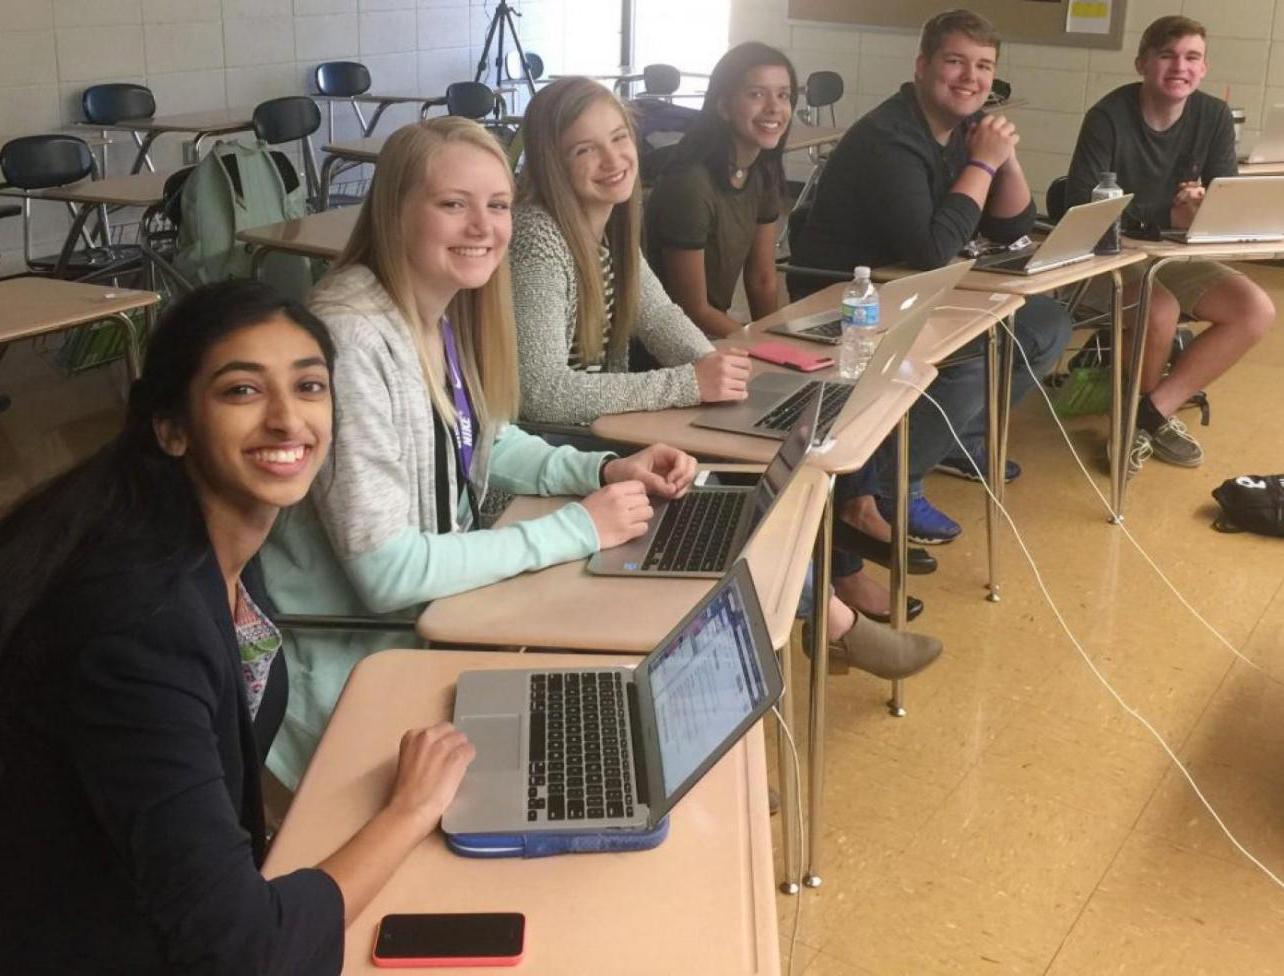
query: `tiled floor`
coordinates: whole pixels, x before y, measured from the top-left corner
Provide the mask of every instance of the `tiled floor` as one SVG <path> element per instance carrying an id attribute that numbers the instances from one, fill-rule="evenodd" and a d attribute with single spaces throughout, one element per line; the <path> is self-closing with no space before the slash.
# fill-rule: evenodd
<path id="1" fill-rule="evenodd" d="M 1284 974 L 1284 893 L 1230 845 L 1152 738 L 1092 676 L 1047 609 L 1009 532 L 1003 548 L 1003 602 L 984 602 L 984 514 L 979 487 L 934 476 L 928 495 L 966 526 L 961 540 L 938 551 L 940 572 L 911 582 L 928 609 L 915 626 L 945 638 L 948 650 L 936 666 L 908 683 L 908 717 L 892 720 L 883 707 L 887 686 L 854 671 L 830 676 L 824 885 L 804 892 L 794 973 L 815 976 L 887 974 Z M 1103 514 L 1039 401 L 1028 401 L 1015 416 L 1011 448 L 1027 473 L 1008 490 L 1010 508 L 1067 620 L 1102 673 L 1169 741 L 1236 836 L 1271 869 L 1284 876 L 1284 541 L 1213 533 L 1209 491 L 1227 476 L 1283 470 L 1284 328 L 1279 328 L 1232 375 L 1212 388 L 1213 426 L 1196 431 L 1209 455 L 1204 467 L 1189 472 L 1151 462 L 1131 487 L 1128 526 L 1180 589 L 1255 667 L 1239 662 L 1180 605 Z M 122 409 L 120 374 L 101 372 L 63 380 L 28 346 L 19 346 L 0 365 L 0 391 L 12 394 L 15 405 L 0 416 L 0 507 L 107 438 Z M 1074 421 L 1071 436 L 1101 485 L 1103 419 Z M 780 896 L 781 941 L 787 955 L 796 898 Z M 1284 308 L 1284 270 L 1254 270 Z"/>
<path id="2" fill-rule="evenodd" d="M 966 526 L 960 541 L 935 551 L 942 567 L 933 577 L 911 577 L 911 591 L 928 604 L 914 628 L 943 637 L 947 650 L 936 666 L 908 683 L 909 716 L 893 720 L 882 706 L 887 685 L 855 671 L 829 677 L 824 885 L 804 892 L 794 976 L 955 973 L 1036 974 L 1284 974 L 1284 892 L 1231 845 L 1151 735 L 1112 699 L 1061 632 L 1009 531 L 1002 552 L 1002 602 L 984 601 L 985 522 L 981 488 L 937 475 L 928 481 L 928 496 Z M 1241 662 L 1189 613 L 1105 517 L 1039 399 L 1024 403 L 1013 422 L 1012 451 L 1026 472 L 1008 491 L 1009 506 L 1054 598 L 1094 664 L 1171 745 L 1235 836 L 1269 868 L 1284 879 L 1284 540 L 1213 532 L 1211 489 L 1229 476 L 1284 471 L 1283 329 L 1277 329 L 1231 376 L 1211 388 L 1213 426 L 1195 429 L 1209 459 L 1196 471 L 1149 463 L 1130 488 L 1127 526 L 1188 600 L 1257 668 Z M 1071 437 L 1104 491 L 1103 418 L 1072 422 Z M 782 952 L 787 963 L 795 898 L 779 896 Z M 1284 270 L 1254 269 L 1284 309 Z"/>

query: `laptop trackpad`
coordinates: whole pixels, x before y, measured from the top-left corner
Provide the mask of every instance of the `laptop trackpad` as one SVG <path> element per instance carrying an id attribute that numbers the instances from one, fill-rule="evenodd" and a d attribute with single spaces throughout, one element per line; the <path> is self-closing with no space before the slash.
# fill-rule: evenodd
<path id="1" fill-rule="evenodd" d="M 521 739 L 521 721 L 519 716 L 487 716 L 483 717 L 471 717 L 458 723 L 458 727 L 468 738 L 476 749 L 476 757 L 469 768 L 469 774 L 517 771 L 520 767 Z"/>

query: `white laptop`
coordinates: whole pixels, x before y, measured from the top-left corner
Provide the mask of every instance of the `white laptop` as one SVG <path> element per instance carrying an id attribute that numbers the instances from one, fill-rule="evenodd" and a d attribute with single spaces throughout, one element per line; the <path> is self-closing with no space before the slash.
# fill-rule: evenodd
<path id="1" fill-rule="evenodd" d="M 1190 227 L 1185 230 L 1167 230 L 1162 233 L 1163 239 L 1192 244 L 1212 244 L 1284 240 L 1284 176 L 1217 177 L 1207 187 L 1204 198 Z"/>
<path id="2" fill-rule="evenodd" d="M 996 273 L 1020 275 L 1032 275 L 1092 258 L 1097 244 L 1113 222 L 1118 219 L 1133 198 L 1130 193 L 1119 197 L 1089 202 L 1068 208 L 1064 215 L 1041 242 L 1029 248 L 986 255 L 976 260 L 976 269 Z"/>

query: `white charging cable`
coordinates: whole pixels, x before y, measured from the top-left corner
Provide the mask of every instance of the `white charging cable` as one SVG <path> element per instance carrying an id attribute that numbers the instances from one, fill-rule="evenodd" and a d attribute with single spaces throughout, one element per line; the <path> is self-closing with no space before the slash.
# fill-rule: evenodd
<path id="1" fill-rule="evenodd" d="M 1033 573 L 1038 587 L 1061 627 L 1091 672 L 1125 711 L 1144 727 L 1158 743 L 1188 783 L 1202 804 L 1234 847 L 1278 886 L 1284 889 L 1284 882 L 1240 842 L 1230 830 L 1199 787 L 1192 776 L 1163 737 L 1143 715 L 1125 701 L 1091 659 L 1069 626 L 1045 584 L 1037 565 L 1024 540 L 1007 510 L 994 494 L 982 472 L 964 445 L 945 411 L 937 401 L 922 388 L 910 381 L 897 379 L 893 381 L 913 388 L 939 411 L 954 439 L 975 470 L 980 482 L 1010 527 Z"/>

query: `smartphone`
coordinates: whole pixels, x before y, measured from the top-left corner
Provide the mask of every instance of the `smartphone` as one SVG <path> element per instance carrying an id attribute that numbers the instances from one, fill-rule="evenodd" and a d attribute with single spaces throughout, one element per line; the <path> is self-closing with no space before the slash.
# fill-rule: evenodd
<path id="1" fill-rule="evenodd" d="M 521 913 L 460 913 L 456 914 L 391 914 L 383 917 L 376 933 L 372 958 L 374 965 L 388 968 L 515 966 L 523 957 L 525 918 Z"/>
<path id="2" fill-rule="evenodd" d="M 831 366 L 835 363 L 832 357 L 814 354 L 780 342 L 766 341 L 755 345 L 748 350 L 749 355 L 764 361 L 783 366 L 802 372 L 814 372 Z"/>

